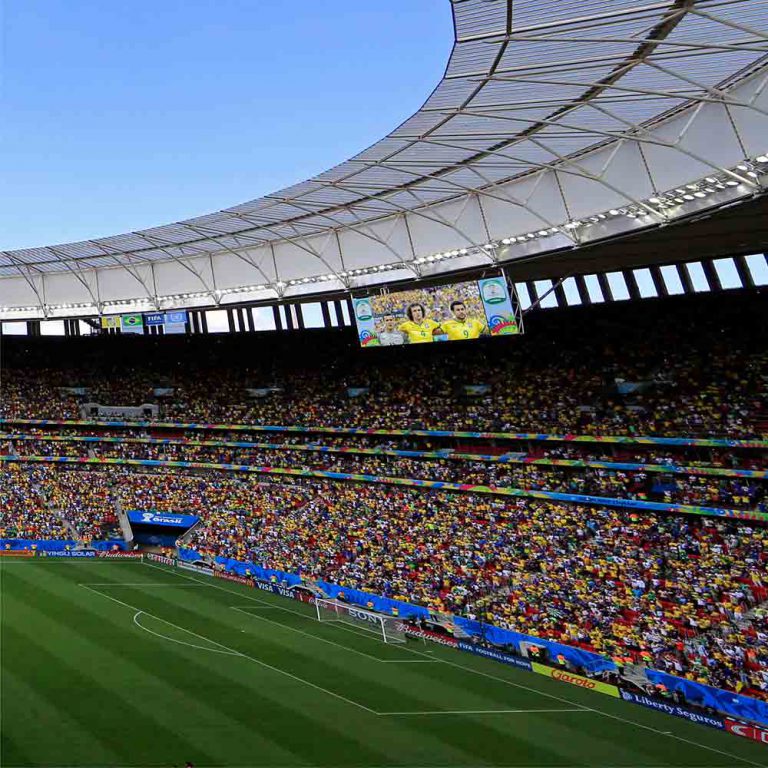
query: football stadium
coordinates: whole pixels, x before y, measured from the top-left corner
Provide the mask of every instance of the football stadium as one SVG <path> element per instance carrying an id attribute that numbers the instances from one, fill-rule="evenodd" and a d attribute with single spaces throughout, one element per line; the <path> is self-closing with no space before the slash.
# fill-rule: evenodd
<path id="1" fill-rule="evenodd" d="M 388 134 L 351 158 L 288 188 L 204 215 L 122 234 L 0 251 L 0 764 L 5 768 L 731 768 L 768 765 L 768 0 L 443 0 L 437 5 L 454 30 L 443 75 L 431 93 L 417 93 L 408 77 L 397 86 L 423 105 Z M 311 4 L 290 8 L 297 21 Z"/>

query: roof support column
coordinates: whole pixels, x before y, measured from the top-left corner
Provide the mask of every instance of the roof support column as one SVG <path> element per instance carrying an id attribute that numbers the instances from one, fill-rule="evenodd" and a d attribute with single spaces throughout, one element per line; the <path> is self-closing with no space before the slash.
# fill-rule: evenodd
<path id="1" fill-rule="evenodd" d="M 684 289 L 684 293 L 689 294 L 694 294 L 695 291 L 686 265 L 677 263 L 676 267 L 679 277 Z"/>
<path id="2" fill-rule="evenodd" d="M 598 282 L 605 301 L 610 302 L 615 301 L 609 282 L 605 273 L 598 273 L 597 276 Z"/>
<path id="3" fill-rule="evenodd" d="M 658 265 L 650 266 L 650 273 L 657 295 L 662 298 L 666 298 L 669 295 L 665 281 Z"/>
<path id="4" fill-rule="evenodd" d="M 734 257 L 734 262 L 737 273 L 744 288 L 754 288 L 755 284 L 748 266 L 746 259 L 743 255 Z"/>
<path id="5" fill-rule="evenodd" d="M 701 262 L 707 280 L 712 291 L 722 291 L 722 284 L 713 263 L 711 259 L 708 259 Z"/>
<path id="6" fill-rule="evenodd" d="M 585 280 L 583 275 L 577 275 L 575 278 L 576 285 L 581 303 L 585 305 L 589 305 L 592 303 L 591 298 L 588 291 Z"/>
<path id="7" fill-rule="evenodd" d="M 631 300 L 639 300 L 642 298 L 637 280 L 633 270 L 629 269 L 622 270 L 622 271 L 628 290 Z"/>

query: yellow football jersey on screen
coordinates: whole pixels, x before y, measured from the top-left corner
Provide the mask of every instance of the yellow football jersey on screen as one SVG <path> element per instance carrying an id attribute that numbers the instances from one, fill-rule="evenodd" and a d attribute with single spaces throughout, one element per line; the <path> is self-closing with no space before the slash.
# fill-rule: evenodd
<path id="1" fill-rule="evenodd" d="M 475 339 L 479 337 L 485 328 L 485 324 L 480 320 L 473 318 L 469 318 L 463 322 L 456 320 L 451 320 L 445 321 L 440 325 L 450 340 Z"/>
<path id="2" fill-rule="evenodd" d="M 411 320 L 406 321 L 399 326 L 399 330 L 407 334 L 409 343 L 424 343 L 433 341 L 433 331 L 438 327 L 438 323 L 428 318 L 418 323 Z"/>

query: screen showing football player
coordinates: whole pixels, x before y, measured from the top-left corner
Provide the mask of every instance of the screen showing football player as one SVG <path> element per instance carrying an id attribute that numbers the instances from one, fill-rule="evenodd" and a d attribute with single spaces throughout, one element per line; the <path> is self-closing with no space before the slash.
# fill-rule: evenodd
<path id="1" fill-rule="evenodd" d="M 402 345 L 406 343 L 406 339 L 404 333 L 398 329 L 398 318 L 393 313 L 388 313 L 383 318 L 383 329 L 378 334 L 378 338 L 381 346 L 385 346 Z"/>
<path id="2" fill-rule="evenodd" d="M 476 339 L 484 333 L 487 333 L 487 328 L 485 322 L 477 318 L 469 317 L 467 307 L 464 301 L 460 300 L 455 300 L 450 304 L 450 309 L 453 316 L 452 318 L 442 323 L 442 329 L 450 341 L 459 340 Z"/>
<path id="3" fill-rule="evenodd" d="M 434 342 L 433 336 L 440 326 L 438 322 L 428 317 L 425 306 L 420 303 L 413 303 L 408 306 L 406 312 L 408 319 L 399 325 L 399 330 L 406 334 L 409 344 Z"/>

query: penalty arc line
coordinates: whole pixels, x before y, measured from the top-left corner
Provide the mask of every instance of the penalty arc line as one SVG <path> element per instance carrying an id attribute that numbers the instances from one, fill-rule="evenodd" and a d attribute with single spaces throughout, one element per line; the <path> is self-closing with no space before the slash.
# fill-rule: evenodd
<path id="1" fill-rule="evenodd" d="M 181 573 L 175 572 L 171 575 L 205 586 L 215 589 L 218 589 L 231 595 L 236 595 L 241 598 L 250 600 L 260 606 L 268 607 L 298 616 L 305 619 L 311 618 L 308 614 L 289 609 L 282 606 L 273 605 L 250 595 L 238 593 L 218 584 L 207 584 L 194 577 Z M 336 629 L 347 631 L 358 637 L 362 637 L 369 640 L 373 639 L 370 633 L 366 633 L 362 630 L 357 630 L 352 627 L 336 625 Z M 422 657 L 426 660 L 431 661 L 436 661 L 437 659 L 429 654 L 433 652 L 424 652 L 398 646 L 392 646 L 411 654 Z M 142 564 L 146 566 L 156 568 L 166 573 L 169 573 L 165 568 L 151 563 L 143 562 Z M 317 639 L 321 639 L 316 636 L 312 636 Z"/>
<path id="2" fill-rule="evenodd" d="M 701 744 L 670 732 L 665 732 L 648 725 L 584 705 L 578 705 L 593 713 L 637 727 L 696 747 L 728 757 L 733 760 L 760 768 L 766 768 L 761 764 L 753 761 L 710 746 Z M 506 684 L 524 690 L 571 705 L 575 703 L 574 701 L 527 686 L 513 682 L 513 681 L 440 658 L 437 658 L 440 662 L 474 674 L 480 675 Z M 255 598 L 235 592 L 223 586 L 212 584 L 214 588 L 259 602 L 263 602 Z M 176 575 L 187 580 L 203 584 L 201 580 L 182 574 L 176 573 Z M 167 570 L 156 565 L 142 561 L 142 564 L 168 572 Z M 427 655 L 416 651 L 411 651 L 420 655 Z"/>
<path id="3" fill-rule="evenodd" d="M 180 640 L 155 632 L 142 625 L 138 619 L 138 617 L 144 614 L 162 622 L 170 625 L 189 633 L 189 630 L 178 627 L 163 619 L 147 612 L 140 610 L 134 615 L 133 620 L 134 624 L 141 629 L 161 639 L 173 642 L 190 647 L 210 652 L 228 655 L 239 656 L 239 652 L 215 648 L 209 648 Z"/>
<path id="4" fill-rule="evenodd" d="M 238 656 L 279 674 L 315 689 L 374 715 L 379 714 L 366 706 L 290 673 L 286 671 L 222 644 L 209 638 L 143 611 L 136 606 L 117 599 L 84 585 L 84 588 L 98 595 L 116 603 L 156 618 L 180 630 L 195 636 L 200 639 L 218 646 L 234 655 Z"/>

